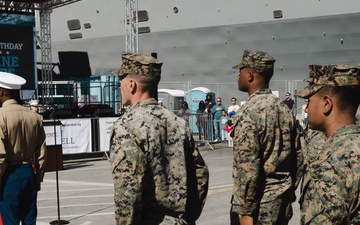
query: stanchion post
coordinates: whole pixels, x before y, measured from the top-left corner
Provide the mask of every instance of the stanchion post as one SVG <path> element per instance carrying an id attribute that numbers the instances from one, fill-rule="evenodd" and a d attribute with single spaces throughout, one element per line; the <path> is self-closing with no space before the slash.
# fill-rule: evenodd
<path id="1" fill-rule="evenodd" d="M 69 224 L 70 222 L 65 220 L 61 220 L 60 217 L 60 208 L 59 191 L 59 187 L 58 170 L 58 152 L 56 148 L 57 148 L 57 142 L 56 121 L 56 114 L 55 110 L 57 110 L 54 108 L 53 116 L 54 124 L 54 135 L 55 139 L 54 141 L 56 154 L 55 152 L 55 160 L 56 166 L 55 164 L 56 177 L 56 181 L 57 199 L 57 207 L 58 219 L 50 222 L 51 225 L 56 225 Z"/>

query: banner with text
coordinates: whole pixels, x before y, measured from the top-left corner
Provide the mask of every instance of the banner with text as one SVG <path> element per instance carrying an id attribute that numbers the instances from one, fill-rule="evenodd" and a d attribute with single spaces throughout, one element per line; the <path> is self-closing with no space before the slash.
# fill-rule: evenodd
<path id="1" fill-rule="evenodd" d="M 63 154 L 80 153 L 92 152 L 91 145 L 91 119 L 86 118 L 84 119 L 61 119 L 61 123 L 63 124 L 62 137 L 62 142 Z"/>
<path id="2" fill-rule="evenodd" d="M 35 50 L 35 17 L 33 14 L 7 13 L 0 13 L 0 28 L 1 32 L 0 39 L 0 71 L 5 72 L 13 73 L 23 77 L 27 81 L 23 88 L 28 89 L 36 89 L 35 85 L 37 81 L 36 76 L 36 71 L 35 67 L 36 63 Z"/>
<path id="3" fill-rule="evenodd" d="M 47 125 L 44 121 L 44 129 L 46 136 L 46 146 L 62 145 L 61 144 L 61 124 L 56 124 L 54 127 L 53 123 L 48 123 Z"/>
<path id="4" fill-rule="evenodd" d="M 100 151 L 109 151 L 110 147 L 110 141 L 112 130 L 113 123 L 119 118 L 117 117 L 111 117 L 107 118 L 99 118 L 99 127 L 100 145 Z"/>

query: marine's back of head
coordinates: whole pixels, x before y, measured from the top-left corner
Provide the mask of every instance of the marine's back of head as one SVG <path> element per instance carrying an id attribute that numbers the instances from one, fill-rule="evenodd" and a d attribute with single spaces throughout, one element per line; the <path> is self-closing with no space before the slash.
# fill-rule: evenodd
<path id="1" fill-rule="evenodd" d="M 251 50 L 245 50 L 243 54 L 242 61 L 237 65 L 232 68 L 234 69 L 251 68 L 257 70 L 263 71 L 264 70 L 273 70 L 275 61 L 276 61 L 272 56 L 265 52 L 257 50 L 249 51 Z"/>
<path id="2" fill-rule="evenodd" d="M 135 75 L 153 77 L 159 77 L 160 79 L 161 73 L 161 68 L 163 63 L 151 56 L 149 56 L 145 54 L 139 53 L 123 52 L 122 55 L 122 64 L 120 68 L 112 73 L 112 75 L 116 76 L 123 77 L 129 74 L 131 75 Z"/>

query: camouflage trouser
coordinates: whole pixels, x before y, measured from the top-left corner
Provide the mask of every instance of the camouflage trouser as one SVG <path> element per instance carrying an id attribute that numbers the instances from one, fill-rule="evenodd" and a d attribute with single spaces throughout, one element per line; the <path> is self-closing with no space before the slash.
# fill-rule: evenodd
<path id="1" fill-rule="evenodd" d="M 188 225 L 186 221 L 182 219 L 169 216 L 165 215 L 165 216 L 163 220 L 159 225 Z"/>
<path id="2" fill-rule="evenodd" d="M 165 215 L 161 213 L 149 213 L 153 216 L 151 216 L 148 214 L 143 218 L 140 224 L 147 225 L 190 225 L 183 219 L 175 216 Z"/>
<path id="3" fill-rule="evenodd" d="M 255 212 L 252 216 L 254 219 L 254 224 L 261 225 L 287 225 L 292 216 L 292 209 L 291 204 L 295 199 L 294 191 L 291 187 L 291 179 L 287 180 L 282 180 L 280 181 L 276 179 L 267 179 L 267 186 L 265 189 L 265 191 L 259 207 L 258 212 Z M 240 225 L 239 217 L 236 213 L 231 210 L 230 215 L 231 225 Z M 286 185 L 290 182 L 290 186 Z"/>

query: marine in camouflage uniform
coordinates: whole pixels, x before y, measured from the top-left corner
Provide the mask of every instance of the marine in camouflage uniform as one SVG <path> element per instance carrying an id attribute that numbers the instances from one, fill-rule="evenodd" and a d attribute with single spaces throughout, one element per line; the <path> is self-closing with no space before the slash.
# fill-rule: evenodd
<path id="1" fill-rule="evenodd" d="M 144 224 L 148 225 L 157 224 L 188 224 L 184 216 L 187 202 L 187 183 L 189 179 L 186 166 L 186 155 L 195 148 L 191 133 L 184 120 L 165 108 L 158 105 L 157 101 L 151 97 L 159 82 L 162 63 L 155 58 L 141 54 L 123 53 L 122 57 L 123 63 L 120 69 L 113 74 L 120 76 L 121 82 L 122 101 L 131 107 L 114 123 L 110 146 L 110 154 L 113 178 L 115 189 L 115 215 L 117 224 Z M 138 92 L 141 97 L 136 97 Z M 155 87 L 149 90 L 149 86 Z"/>
<path id="2" fill-rule="evenodd" d="M 299 92 L 297 96 L 309 99 L 309 104 L 307 109 L 310 129 L 319 131 L 310 142 L 310 154 L 305 155 L 307 159 L 305 160 L 308 164 L 304 175 L 302 189 L 302 196 L 300 200 L 301 212 L 301 224 L 360 224 L 360 215 L 359 211 L 360 207 L 360 166 L 359 162 L 360 158 L 360 127 L 355 124 L 355 114 L 359 104 L 359 99 L 354 97 L 360 95 L 359 88 L 360 69 L 352 66 L 338 65 L 309 65 L 309 71 L 310 77 L 304 80 L 310 84 Z M 315 142 L 319 142 L 317 146 Z"/>
<path id="3" fill-rule="evenodd" d="M 233 68 L 240 69 L 238 85 L 240 90 L 248 92 L 249 98 L 239 109 L 233 119 L 234 128 L 233 133 L 234 146 L 233 177 L 234 184 L 232 201 L 231 216 L 232 224 L 244 223 L 252 218 L 254 224 L 287 224 L 292 215 L 291 204 L 295 199 L 295 190 L 299 180 L 297 176 L 298 170 L 302 163 L 302 157 L 300 145 L 297 138 L 294 118 L 289 108 L 281 102 L 279 98 L 273 95 L 268 85 L 273 73 L 273 65 L 276 60 L 265 52 L 245 50 L 241 63 Z"/>

